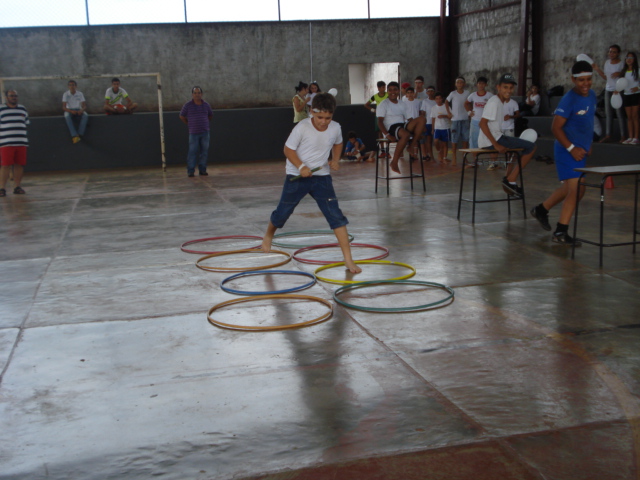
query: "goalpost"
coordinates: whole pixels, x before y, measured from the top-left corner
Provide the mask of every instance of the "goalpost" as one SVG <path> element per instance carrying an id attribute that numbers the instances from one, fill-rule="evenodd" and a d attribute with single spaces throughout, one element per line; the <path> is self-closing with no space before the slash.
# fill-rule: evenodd
<path id="1" fill-rule="evenodd" d="M 77 79 L 102 78 L 152 77 L 156 77 L 158 97 L 159 124 L 160 130 L 161 154 L 162 167 L 164 172 L 166 172 L 165 141 L 164 133 L 163 110 L 161 76 L 159 72 L 154 73 L 117 74 L 87 75 L 75 75 L 53 76 L 8 77 L 0 77 L 0 92 L 4 93 L 5 89 L 4 82 L 9 81 L 42 80 L 60 80 Z"/>

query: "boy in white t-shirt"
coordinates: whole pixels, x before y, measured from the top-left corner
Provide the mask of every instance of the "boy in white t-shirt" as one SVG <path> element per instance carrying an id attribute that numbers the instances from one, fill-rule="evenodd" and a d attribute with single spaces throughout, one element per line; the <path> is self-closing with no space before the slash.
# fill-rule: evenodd
<path id="1" fill-rule="evenodd" d="M 418 118 L 420 115 L 420 101 L 415 99 L 415 89 L 409 85 L 406 90 L 406 95 L 404 99 L 403 105 L 405 109 L 405 116 L 408 121 L 414 118 Z"/>
<path id="2" fill-rule="evenodd" d="M 86 111 L 86 103 L 85 98 L 82 92 L 77 91 L 77 84 L 75 80 L 68 80 L 68 86 L 69 90 L 64 93 L 62 99 L 62 108 L 64 112 L 64 117 L 70 132 L 74 144 L 80 142 L 85 133 L 89 117 Z M 79 117 L 80 119 L 79 129 L 76 129 L 73 121 Z"/>
<path id="3" fill-rule="evenodd" d="M 486 103 L 494 95 L 490 92 L 486 91 L 486 88 L 488 81 L 485 77 L 479 77 L 477 81 L 477 91 L 469 95 L 465 103 L 465 107 L 471 120 L 470 129 L 470 148 L 478 148 L 478 138 L 480 131 L 479 125 Z"/>
<path id="4" fill-rule="evenodd" d="M 295 126 L 285 144 L 284 152 L 286 157 L 286 176 L 280 202 L 272 214 L 261 247 L 264 252 L 270 252 L 274 234 L 278 228 L 282 228 L 300 201 L 308 194 L 313 197 L 337 238 L 344 257 L 345 266 L 353 273 L 361 273 L 361 268 L 357 266 L 352 257 L 346 225 L 348 221 L 340 209 L 333 186 L 330 170 L 339 170 L 343 143 L 340 125 L 332 120 L 336 105 L 335 97 L 327 93 L 317 93 L 312 102 L 313 117 L 302 120 Z M 326 161 L 331 152 L 332 162 Z M 296 176 L 302 177 L 294 180 Z"/>
<path id="5" fill-rule="evenodd" d="M 107 115 L 120 114 L 131 114 L 138 108 L 138 104 L 133 102 L 126 91 L 126 90 L 120 87 L 120 80 L 117 78 L 112 78 L 112 86 L 106 90 L 105 96 L 105 100 L 103 108 Z"/>
<path id="6" fill-rule="evenodd" d="M 519 138 L 506 136 L 502 132 L 502 125 L 505 119 L 504 104 L 509 101 L 517 83 L 511 74 L 503 74 L 499 80 L 497 87 L 497 95 L 489 99 L 484 109 L 483 116 L 480 122 L 479 148 L 494 149 L 503 154 L 509 149 L 524 149 L 521 153 L 521 164 L 523 169 L 529 163 L 536 149 L 533 143 Z M 524 194 L 522 187 L 517 185 L 516 180 L 520 172 L 518 165 L 511 163 L 501 184 L 504 190 L 508 195 L 520 196 Z"/>
<path id="7" fill-rule="evenodd" d="M 502 133 L 507 136 L 514 137 L 515 135 L 515 119 L 519 117 L 519 108 L 517 103 L 514 99 L 510 99 L 507 103 L 503 104 L 503 110 L 505 115 L 504 120 L 502 126 Z M 498 166 L 497 162 L 493 161 L 486 170 L 495 170 Z"/>
<path id="8" fill-rule="evenodd" d="M 446 99 L 451 109 L 453 115 L 452 119 L 451 134 L 450 140 L 452 145 L 452 164 L 454 167 L 457 163 L 457 147 L 459 142 L 462 142 L 462 148 L 468 148 L 469 144 L 469 119 L 465 104 L 469 94 L 464 88 L 466 84 L 466 80 L 460 76 L 455 81 L 456 90 L 452 91 Z"/>
<path id="9" fill-rule="evenodd" d="M 420 114 L 426 118 L 425 130 L 421 142 L 422 153 L 425 160 L 431 160 L 432 156 L 433 128 L 431 110 L 436 104 L 435 99 L 435 95 L 436 91 L 434 86 L 428 86 L 426 90 L 427 96 L 421 103 Z"/>
<path id="10" fill-rule="evenodd" d="M 447 159 L 449 135 L 449 131 L 451 123 L 451 119 L 453 115 L 450 110 L 448 105 L 440 92 L 435 92 L 435 99 L 436 105 L 431 108 L 432 124 L 434 128 L 434 133 L 435 147 L 438 154 L 438 161 L 443 164 Z"/>
<path id="11" fill-rule="evenodd" d="M 413 139 L 410 145 L 410 156 L 412 161 L 416 159 L 418 154 L 418 142 L 426 124 L 426 118 L 419 116 L 410 120 L 406 118 L 404 106 L 405 102 L 401 102 L 398 98 L 400 91 L 400 85 L 396 82 L 390 82 L 387 87 L 388 98 L 381 103 L 376 112 L 379 127 L 385 138 L 392 142 L 397 141 L 395 152 L 389 166 L 395 173 L 401 173 L 398 165 L 400 157 L 413 134 Z"/>

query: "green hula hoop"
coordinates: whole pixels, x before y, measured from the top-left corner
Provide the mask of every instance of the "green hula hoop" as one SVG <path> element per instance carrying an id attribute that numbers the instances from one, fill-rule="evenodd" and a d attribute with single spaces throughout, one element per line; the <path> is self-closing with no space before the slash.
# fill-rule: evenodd
<path id="1" fill-rule="evenodd" d="M 429 309 L 445 303 L 454 298 L 454 290 L 450 287 L 439 283 L 413 280 L 385 280 L 381 281 L 361 282 L 341 287 L 335 291 L 333 297 L 336 302 L 347 308 L 368 312 L 373 312 L 392 313 L 417 311 Z M 368 307 L 360 306 L 348 303 L 340 299 L 338 295 L 344 292 L 375 285 L 386 284 L 399 284 L 418 285 L 431 286 L 443 289 L 450 294 L 442 299 L 428 304 L 403 307 L 391 307 L 387 308 L 377 307 Z"/>
<path id="2" fill-rule="evenodd" d="M 312 230 L 308 231 L 298 231 L 281 233 L 274 235 L 274 241 L 272 241 L 272 245 L 279 248 L 286 248 L 297 249 L 304 248 L 317 245 L 318 244 L 288 244 L 275 241 L 276 238 L 294 236 L 298 235 L 321 234 L 331 234 L 335 233 L 331 230 Z M 353 235 L 349 234 L 348 237 L 350 244 L 354 239 Z"/>
<path id="3" fill-rule="evenodd" d="M 414 276 L 416 273 L 415 267 L 405 263 L 396 262 L 384 260 L 359 260 L 354 262 L 356 264 L 372 264 L 395 265 L 407 268 L 411 270 L 409 274 L 394 278 L 382 280 L 375 280 L 370 282 L 376 283 L 374 282 L 394 281 L 405 280 Z M 345 262 L 338 262 L 318 267 L 314 272 L 315 277 L 316 275 L 317 280 L 329 283 L 344 285 L 362 283 L 371 283 L 369 282 L 363 282 L 355 280 L 337 280 L 325 278 L 318 275 L 320 271 L 345 265 Z"/>

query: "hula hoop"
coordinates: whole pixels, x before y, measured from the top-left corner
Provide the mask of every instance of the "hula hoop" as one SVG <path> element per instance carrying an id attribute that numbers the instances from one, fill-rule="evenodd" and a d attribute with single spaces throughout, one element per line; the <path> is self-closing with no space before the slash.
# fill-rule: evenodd
<path id="1" fill-rule="evenodd" d="M 186 249 L 185 247 L 192 244 L 201 243 L 207 241 L 212 241 L 226 239 L 248 239 L 246 238 L 262 240 L 263 237 L 248 235 L 232 235 L 230 236 L 224 236 L 212 237 L 194 240 L 188 241 L 181 245 L 181 250 L 186 253 L 207 255 L 208 254 L 220 253 L 217 251 L 202 251 Z M 250 248 L 260 248 L 258 246 Z"/>
<path id="2" fill-rule="evenodd" d="M 234 294 L 241 295 L 264 295 L 285 294 L 305 289 L 312 286 L 316 283 L 316 279 L 314 275 L 306 272 L 283 270 L 259 270 L 257 271 L 246 271 L 228 277 L 221 282 L 220 286 L 223 291 Z M 277 274 L 300 275 L 309 277 L 313 280 L 301 286 L 297 286 L 292 288 L 274 291 L 244 291 L 232 289 L 224 286 L 225 283 L 234 279 L 244 276 L 258 275 L 261 274 Z"/>
<path id="3" fill-rule="evenodd" d="M 297 257 L 298 254 L 306 251 L 339 246 L 338 242 L 337 243 L 324 244 L 301 248 L 293 253 L 292 258 L 302 263 L 321 265 L 325 265 L 337 262 L 333 261 L 314 260 Z M 389 249 L 385 247 L 375 245 L 359 243 L 352 243 L 350 247 L 360 247 L 377 249 L 383 251 L 383 253 L 374 257 L 363 259 L 364 260 L 377 260 L 385 258 L 389 255 Z"/>
<path id="4" fill-rule="evenodd" d="M 377 281 L 363 282 L 349 285 L 338 288 L 334 293 L 333 297 L 336 302 L 347 308 L 368 312 L 382 312 L 386 313 L 407 312 L 423 310 L 429 309 L 447 302 L 453 298 L 455 294 L 452 288 L 442 284 L 431 282 L 412 280 L 385 280 L 381 281 Z M 437 301 L 422 305 L 403 307 L 384 308 L 372 307 L 367 307 L 350 304 L 338 298 L 338 294 L 348 291 L 375 285 L 380 285 L 383 284 L 397 284 L 418 285 L 431 286 L 443 289 L 450 294 L 443 299 Z"/>
<path id="5" fill-rule="evenodd" d="M 308 231 L 298 231 L 281 233 L 274 235 L 274 240 L 276 238 L 292 236 L 298 235 L 319 234 L 331 234 L 335 233 L 331 230 L 327 231 L 321 230 L 312 230 Z M 285 248 L 298 249 L 307 247 L 314 246 L 314 244 L 288 244 L 272 241 L 272 245 L 281 248 Z M 349 234 L 348 237 L 350 244 L 354 239 L 353 235 Z"/>
<path id="6" fill-rule="evenodd" d="M 391 265 L 395 265 L 407 268 L 411 270 L 410 274 L 394 278 L 382 280 L 377 280 L 374 282 L 404 280 L 412 277 L 416 274 L 416 270 L 413 266 L 403 263 L 384 260 L 359 260 L 354 262 L 356 264 L 372 264 Z M 363 283 L 363 282 L 352 280 L 336 280 L 320 277 L 318 272 L 328 269 L 346 265 L 345 262 L 340 262 L 318 267 L 314 272 L 317 280 L 329 283 L 344 285 L 350 284 Z"/>
<path id="7" fill-rule="evenodd" d="M 247 297 L 229 300 L 213 306 L 208 312 L 207 319 L 212 325 L 227 329 L 245 331 L 273 331 L 290 329 L 303 327 L 322 322 L 329 319 L 333 313 L 333 306 L 330 301 L 317 297 L 295 294 L 275 294 L 273 295 L 263 295 L 255 297 Z M 311 320 L 288 325 L 270 326 L 266 327 L 258 326 L 247 326 L 224 323 L 214 319 L 210 316 L 214 311 L 228 305 L 266 299 L 268 298 L 277 299 L 281 298 L 300 299 L 305 299 L 318 302 L 324 304 L 329 308 L 329 312 Z"/>
<path id="8" fill-rule="evenodd" d="M 238 272 L 260 270 L 277 267 L 288 263 L 291 259 L 291 255 L 287 252 L 276 250 L 272 250 L 268 253 L 274 253 L 284 255 L 287 257 L 284 261 L 270 265 L 254 267 L 211 267 L 200 265 L 200 262 L 209 258 L 226 255 L 242 253 L 253 253 L 264 254 L 263 250 L 247 249 L 238 250 L 219 252 L 202 257 L 196 261 L 196 266 L 200 269 L 213 272 Z"/>

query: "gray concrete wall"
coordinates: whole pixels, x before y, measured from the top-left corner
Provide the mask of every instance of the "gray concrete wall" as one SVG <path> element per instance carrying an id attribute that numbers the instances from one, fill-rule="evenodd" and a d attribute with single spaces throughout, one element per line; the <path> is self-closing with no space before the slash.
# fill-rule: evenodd
<path id="1" fill-rule="evenodd" d="M 438 18 L 333 21 L 176 24 L 0 29 L 0 73 L 1 77 L 152 72 L 161 72 L 164 104 L 167 110 L 178 110 L 190 97 L 190 87 L 198 83 L 204 89 L 205 97 L 216 108 L 235 108 L 290 105 L 297 81 L 317 80 L 324 91 L 332 87 L 339 89 L 338 103 L 349 103 L 348 63 L 400 62 L 403 77 L 409 79 L 421 74 L 428 78 L 436 73 L 435 55 L 426 54 L 437 50 Z M 9 82 L 19 89 L 22 103 L 26 105 L 32 115 L 54 115 L 60 112 L 62 94 L 66 89 L 66 80 Z M 122 86 L 141 107 L 142 112 L 157 110 L 157 93 L 154 78 L 122 78 Z M 81 79 L 78 86 L 87 99 L 90 113 L 100 112 L 109 79 Z"/>
<path id="2" fill-rule="evenodd" d="M 543 90 L 558 84 L 570 86 L 569 70 L 577 55 L 583 53 L 590 55 L 599 65 L 603 65 L 609 45 L 616 43 L 622 46 L 624 53 L 628 50 L 640 51 L 640 33 L 638 26 L 640 0 L 618 0 L 614 2 L 562 0 L 543 0 L 543 34 L 541 83 Z M 518 72 L 520 33 L 520 6 L 511 6 L 500 9 L 458 17 L 458 28 L 460 43 L 460 73 L 473 83 L 478 76 L 487 76 L 491 84 L 495 83 L 501 73 L 510 72 L 517 76 Z M 460 0 L 461 14 L 509 2 L 511 0 Z M 604 83 L 597 75 L 594 79 L 594 87 L 599 90 L 604 87 Z"/>

